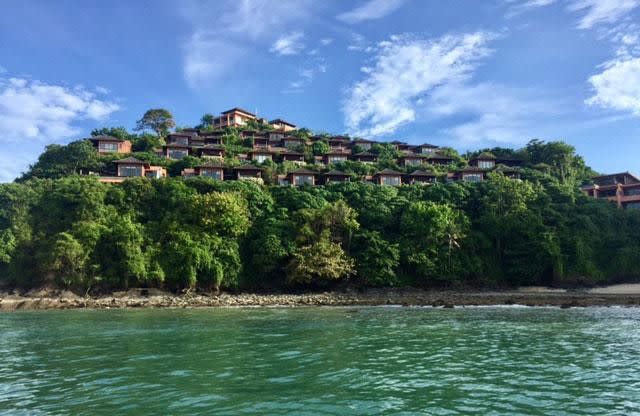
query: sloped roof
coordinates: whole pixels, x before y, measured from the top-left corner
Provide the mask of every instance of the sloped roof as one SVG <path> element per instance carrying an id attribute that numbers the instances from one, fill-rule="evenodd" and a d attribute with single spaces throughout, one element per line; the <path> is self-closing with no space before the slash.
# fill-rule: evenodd
<path id="1" fill-rule="evenodd" d="M 209 160 L 202 163 L 195 167 L 201 168 L 203 167 L 210 168 L 219 168 L 223 169 L 225 165 L 220 162 L 215 160 Z"/>
<path id="2" fill-rule="evenodd" d="M 126 164 L 144 164 L 142 165 L 149 163 L 140 160 L 134 157 L 127 157 L 127 158 L 119 160 L 114 161 L 114 163 L 121 164 L 119 163 Z"/>
<path id="3" fill-rule="evenodd" d="M 293 171 L 289 172 L 289 174 L 307 174 L 318 175 L 319 173 L 320 172 L 310 170 L 305 168 L 300 168 Z"/>
<path id="4" fill-rule="evenodd" d="M 87 138 L 91 141 L 113 141 L 122 142 L 126 140 L 118 138 L 108 135 L 99 135 L 97 136 L 93 136 L 89 138 Z"/>
<path id="5" fill-rule="evenodd" d="M 467 166 L 463 168 L 457 171 L 457 172 L 461 173 L 466 172 L 486 172 L 490 170 L 491 169 L 485 169 L 473 166 Z"/>
<path id="6" fill-rule="evenodd" d="M 234 170 L 249 171 L 262 171 L 262 169 L 253 165 L 249 164 L 247 164 L 243 165 L 237 166 L 233 168 Z"/>
<path id="7" fill-rule="evenodd" d="M 403 173 L 387 168 L 384 169 L 376 173 L 374 176 L 384 175 L 388 175 L 401 176 L 402 174 Z"/>
<path id="8" fill-rule="evenodd" d="M 361 156 L 371 156 L 375 157 L 379 156 L 375 154 L 370 152 L 365 151 L 355 154 L 354 156 L 358 157 Z"/>
<path id="9" fill-rule="evenodd" d="M 234 107 L 234 108 L 228 110 L 221 113 L 222 114 L 226 114 L 234 112 L 241 112 L 248 115 L 255 117 L 256 117 L 256 115 L 248 111 L 238 107 Z"/>
<path id="10" fill-rule="evenodd" d="M 429 159 L 451 160 L 455 159 L 451 156 L 446 155 L 439 153 L 435 153 L 425 156 Z"/>
<path id="11" fill-rule="evenodd" d="M 324 172 L 324 176 L 349 176 L 349 175 L 341 171 L 337 170 L 331 170 L 325 173 Z"/>
<path id="12" fill-rule="evenodd" d="M 432 172 L 427 172 L 423 170 L 416 170 L 412 172 L 409 176 L 426 176 L 433 177 L 438 176 L 434 173 Z"/>
<path id="13" fill-rule="evenodd" d="M 296 125 L 279 118 L 277 118 L 268 122 L 271 124 L 285 124 L 292 127 L 296 127 Z"/>
<path id="14" fill-rule="evenodd" d="M 482 153 L 470 160 L 496 160 L 496 156 L 491 153 L 487 152 L 482 152 Z"/>

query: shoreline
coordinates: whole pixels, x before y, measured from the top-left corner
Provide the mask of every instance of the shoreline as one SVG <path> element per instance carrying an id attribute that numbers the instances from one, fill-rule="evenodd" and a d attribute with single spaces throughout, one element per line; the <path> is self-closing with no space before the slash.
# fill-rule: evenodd
<path id="1" fill-rule="evenodd" d="M 491 306 L 506 305 L 571 307 L 612 306 L 640 307 L 640 292 L 635 290 L 617 293 L 605 290 L 563 290 L 539 288 L 528 289 L 524 288 L 519 290 L 499 291 L 433 291 L 415 289 L 373 289 L 362 292 L 334 292 L 291 294 L 259 294 L 249 293 L 208 295 L 176 295 L 151 289 L 146 291 L 133 290 L 97 297 L 82 297 L 65 290 L 54 294 L 43 291 L 21 295 L 0 294 L 0 311 L 31 310 L 154 308 L 246 307 L 293 307 L 316 306 L 428 306 L 448 308 L 456 306 Z"/>

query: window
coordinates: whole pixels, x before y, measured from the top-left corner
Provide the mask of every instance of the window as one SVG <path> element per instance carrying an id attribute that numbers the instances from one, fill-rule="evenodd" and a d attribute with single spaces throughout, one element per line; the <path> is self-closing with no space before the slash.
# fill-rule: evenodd
<path id="1" fill-rule="evenodd" d="M 124 177 L 138 177 L 142 176 L 142 166 L 138 165 L 121 165 L 119 168 L 119 176 Z"/>
<path id="2" fill-rule="evenodd" d="M 105 142 L 99 142 L 99 151 L 102 152 L 117 152 L 118 150 L 118 145 L 117 143 Z"/>
<path id="3" fill-rule="evenodd" d="M 629 203 L 625 204 L 625 208 L 632 209 L 640 209 L 640 202 L 631 202 L 633 203 Z"/>
<path id="4" fill-rule="evenodd" d="M 156 170 L 152 170 L 145 172 L 145 176 L 148 178 L 159 179 L 160 177 L 160 171 Z"/>
<path id="5" fill-rule="evenodd" d="M 206 169 L 206 168 L 200 170 L 200 175 L 203 176 L 209 177 L 214 179 L 221 180 L 222 178 L 222 174 L 220 170 L 216 169 Z"/>
<path id="6" fill-rule="evenodd" d="M 630 188 L 632 189 L 627 189 L 624 191 L 624 195 L 630 196 L 635 195 L 640 195 L 640 188 Z"/>
<path id="7" fill-rule="evenodd" d="M 267 155 L 263 154 L 256 154 L 258 155 L 254 155 L 254 160 L 258 162 L 258 163 L 262 163 L 268 160 L 271 160 L 272 158 L 270 154 Z"/>
<path id="8" fill-rule="evenodd" d="M 314 183 L 313 179 L 313 175 L 295 175 L 294 178 L 294 183 L 297 185 L 301 185 L 306 184 L 313 185 Z"/>
<path id="9" fill-rule="evenodd" d="M 381 179 L 382 184 L 385 185 L 397 186 L 400 185 L 400 177 L 396 176 L 382 176 Z"/>
<path id="10" fill-rule="evenodd" d="M 473 173 L 475 174 L 464 174 L 463 176 L 463 180 L 465 181 L 474 182 L 478 182 L 482 181 L 482 174 L 478 173 Z"/>
<path id="11" fill-rule="evenodd" d="M 429 154 L 433 153 L 433 149 L 431 148 L 430 148 L 425 147 L 421 148 L 421 153 L 425 154 Z"/>
<path id="12" fill-rule="evenodd" d="M 181 159 L 187 156 L 188 156 L 188 150 L 180 149 L 169 149 L 168 152 L 168 157 L 171 159 Z"/>
<path id="13" fill-rule="evenodd" d="M 479 160 L 478 163 L 478 167 L 484 169 L 489 169 L 494 167 L 495 165 L 495 161 L 491 160 Z"/>
<path id="14" fill-rule="evenodd" d="M 189 138 L 187 137 L 180 136 L 176 137 L 172 137 L 172 139 L 170 143 L 175 144 L 184 145 L 188 145 L 189 143 Z"/>
<path id="15" fill-rule="evenodd" d="M 339 163 L 343 162 L 347 160 L 346 156 L 329 156 L 328 161 L 329 159 L 329 163 Z"/>

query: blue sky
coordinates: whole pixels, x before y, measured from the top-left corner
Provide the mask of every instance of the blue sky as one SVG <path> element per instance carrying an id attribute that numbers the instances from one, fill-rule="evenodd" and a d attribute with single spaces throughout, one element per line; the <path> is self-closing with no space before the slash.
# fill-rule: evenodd
<path id="1" fill-rule="evenodd" d="M 172 111 L 179 126 L 195 125 L 204 112 L 216 113 L 238 105 L 268 118 L 282 118 L 317 131 L 347 133 L 385 140 L 403 139 L 413 143 L 431 142 L 465 151 L 493 145 L 520 147 L 531 139 L 564 140 L 574 145 L 592 167 L 601 172 L 629 170 L 638 172 L 640 148 L 640 0 L 387 0 L 327 1 L 293 0 L 180 1 L 55 1 L 5 0 L 0 18 L 0 181 L 11 181 L 32 162 L 48 143 L 64 143 L 87 136 L 92 128 L 122 125 L 131 129 L 147 108 L 163 107 Z"/>

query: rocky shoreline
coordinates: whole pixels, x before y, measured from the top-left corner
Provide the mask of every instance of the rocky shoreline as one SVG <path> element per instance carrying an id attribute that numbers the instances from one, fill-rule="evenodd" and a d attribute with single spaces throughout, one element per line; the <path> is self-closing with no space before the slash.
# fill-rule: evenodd
<path id="1" fill-rule="evenodd" d="M 232 307 L 288 307 L 311 306 L 379 306 L 384 305 L 449 307 L 460 306 L 516 305 L 561 307 L 614 306 L 640 307 L 640 293 L 593 293 L 585 290 L 563 291 L 555 290 L 533 291 L 430 291 L 415 289 L 383 289 L 379 290 L 293 294 L 254 294 L 250 293 L 230 294 L 224 293 L 217 295 L 192 294 L 176 295 L 152 289 L 137 289 L 99 297 L 82 297 L 68 291 L 34 291 L 20 295 L 16 294 L 0 293 L 0 311 L 59 309 L 161 308 Z"/>

